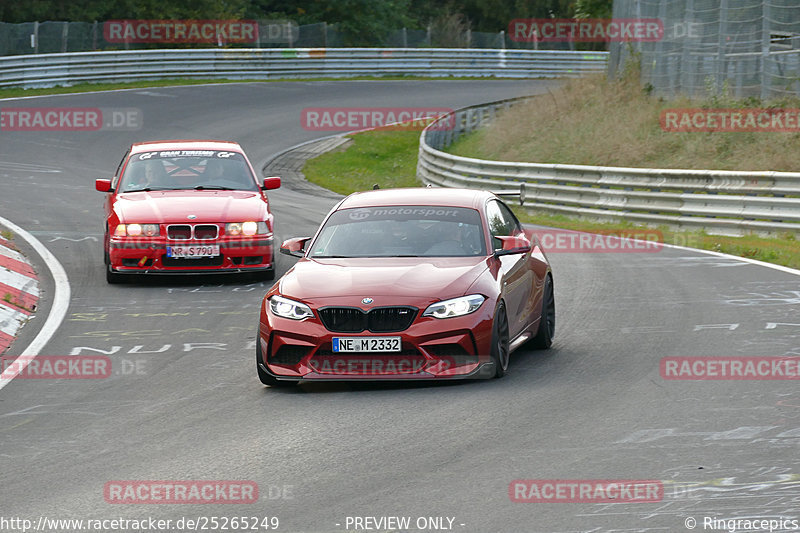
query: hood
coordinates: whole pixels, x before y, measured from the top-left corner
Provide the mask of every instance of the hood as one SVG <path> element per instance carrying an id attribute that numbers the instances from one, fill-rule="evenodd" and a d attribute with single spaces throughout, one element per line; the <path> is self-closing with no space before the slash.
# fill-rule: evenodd
<path id="1" fill-rule="evenodd" d="M 389 296 L 403 298 L 445 299 L 462 295 L 467 291 L 480 274 L 488 268 L 486 257 L 454 257 L 450 258 L 364 258 L 301 260 L 280 280 L 280 294 L 307 301 L 329 298 L 348 300 L 353 298 Z"/>
<path id="2" fill-rule="evenodd" d="M 191 214 L 197 216 L 190 222 L 199 223 L 241 222 L 250 220 L 259 221 L 266 219 L 267 211 L 266 203 L 259 193 L 247 191 L 162 191 L 123 193 L 117 196 L 114 206 L 114 210 L 121 221 L 125 223 L 185 223 L 190 220 L 186 217 Z"/>

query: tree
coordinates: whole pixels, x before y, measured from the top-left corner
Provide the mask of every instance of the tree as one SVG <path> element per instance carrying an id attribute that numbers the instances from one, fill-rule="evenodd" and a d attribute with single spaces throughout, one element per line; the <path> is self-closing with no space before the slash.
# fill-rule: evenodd
<path id="1" fill-rule="evenodd" d="M 575 11 L 575 18 L 596 19 L 609 19 L 612 17 L 613 5 L 613 0 L 576 0 Z"/>
<path id="2" fill-rule="evenodd" d="M 477 31 L 494 32 L 507 29 L 511 20 L 522 18 L 566 18 L 571 17 L 570 0 L 462 0 L 454 5 L 461 4 L 464 15 L 474 24 L 472 29 Z"/>
<path id="3" fill-rule="evenodd" d="M 234 19 L 241 18 L 249 5 L 251 0 L 171 0 L 167 2 L 160 0 L 85 0 L 81 2 L 64 2 L 60 0 L 30 0 L 26 2 L 0 2 L 0 20 L 6 22 L 59 21 L 100 21 L 116 19 Z"/>
<path id="4" fill-rule="evenodd" d="M 342 34 L 342 45 L 347 46 L 372 46 L 383 43 L 389 31 L 408 26 L 412 20 L 406 15 L 410 0 L 342 0 L 330 1 L 316 0 L 309 3 L 308 16 L 315 18 L 319 21 L 337 24 L 337 30 Z"/>

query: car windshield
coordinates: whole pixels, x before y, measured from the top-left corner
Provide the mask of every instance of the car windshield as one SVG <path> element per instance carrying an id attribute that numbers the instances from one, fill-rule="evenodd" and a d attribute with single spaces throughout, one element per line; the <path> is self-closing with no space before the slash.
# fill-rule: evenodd
<path id="1" fill-rule="evenodd" d="M 132 154 L 127 164 L 118 188 L 120 192 L 167 190 L 205 189 L 216 190 L 240 190 L 257 191 L 258 187 L 242 154 L 234 152 L 209 150 L 175 150 Z"/>
<path id="2" fill-rule="evenodd" d="M 312 246 L 310 258 L 351 257 L 455 257 L 486 255 L 480 214 L 476 209 L 441 206 L 419 206 L 411 205 L 338 210 L 329 217 Z"/>

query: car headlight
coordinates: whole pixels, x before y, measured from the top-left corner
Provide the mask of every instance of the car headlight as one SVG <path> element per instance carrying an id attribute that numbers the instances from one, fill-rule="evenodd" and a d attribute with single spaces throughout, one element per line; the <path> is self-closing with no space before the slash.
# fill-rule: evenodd
<path id="1" fill-rule="evenodd" d="M 269 300 L 269 304 L 271 312 L 276 315 L 285 318 L 296 320 L 300 320 L 314 316 L 312 310 L 307 305 L 279 296 L 272 296 Z"/>
<path id="2" fill-rule="evenodd" d="M 158 224 L 143 224 L 134 223 L 130 224 L 119 224 L 115 229 L 114 236 L 141 236 L 154 237 L 160 235 L 160 228 Z"/>
<path id="3" fill-rule="evenodd" d="M 236 236 L 240 235 L 251 236 L 258 234 L 268 234 L 268 228 L 266 222 L 262 221 L 258 222 L 252 221 L 247 221 L 245 222 L 227 223 L 225 226 L 225 230 L 226 234 Z"/>
<path id="4" fill-rule="evenodd" d="M 440 319 L 462 316 L 469 314 L 480 308 L 485 299 L 482 295 L 468 295 L 432 304 L 424 311 L 423 316 L 429 316 Z"/>

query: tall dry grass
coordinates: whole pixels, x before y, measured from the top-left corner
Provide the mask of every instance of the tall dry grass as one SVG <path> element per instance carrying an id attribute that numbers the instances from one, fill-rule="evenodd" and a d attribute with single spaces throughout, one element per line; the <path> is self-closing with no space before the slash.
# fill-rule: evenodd
<path id="1" fill-rule="evenodd" d="M 684 133 L 666 132 L 661 129 L 659 118 L 662 109 L 689 107 L 773 107 L 800 108 L 800 101 L 769 102 L 737 101 L 725 96 L 699 101 L 685 99 L 666 101 L 650 95 L 641 87 L 637 72 L 633 71 L 618 81 L 608 81 L 604 75 L 571 80 L 558 89 L 507 110 L 490 127 L 464 138 L 448 150 L 462 156 L 498 160 L 551 163 L 662 168 L 800 171 L 800 133 L 754 132 L 730 133 Z"/>

